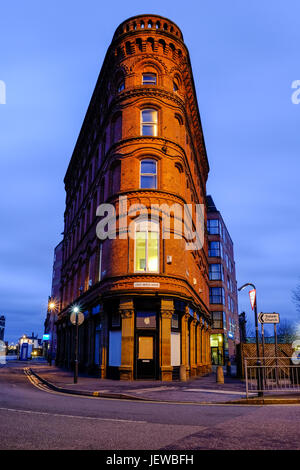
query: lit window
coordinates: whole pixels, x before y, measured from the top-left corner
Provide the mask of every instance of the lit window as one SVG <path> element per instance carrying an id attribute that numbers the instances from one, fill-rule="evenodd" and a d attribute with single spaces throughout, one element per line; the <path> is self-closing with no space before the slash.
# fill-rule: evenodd
<path id="1" fill-rule="evenodd" d="M 157 136 L 157 111 L 153 109 L 146 109 L 142 111 L 141 116 L 141 134 L 145 136 Z"/>
<path id="2" fill-rule="evenodd" d="M 144 73 L 142 77 L 142 84 L 147 85 L 156 85 L 157 81 L 156 80 L 156 74 L 150 73 Z"/>
<path id="3" fill-rule="evenodd" d="M 155 160 L 147 159 L 146 159 L 141 161 L 140 174 L 140 188 L 145 189 L 156 189 L 157 187 L 157 163 Z"/>
<path id="4" fill-rule="evenodd" d="M 135 272 L 159 272 L 159 224 L 156 222 L 143 221 L 136 224 L 135 229 Z"/>
<path id="5" fill-rule="evenodd" d="M 223 329 L 224 323 L 224 312 L 212 312 L 212 328 L 215 329 Z"/>

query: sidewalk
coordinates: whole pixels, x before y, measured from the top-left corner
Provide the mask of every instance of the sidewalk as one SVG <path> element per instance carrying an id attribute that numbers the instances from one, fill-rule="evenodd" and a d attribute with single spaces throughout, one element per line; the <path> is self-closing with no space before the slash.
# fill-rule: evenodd
<path id="1" fill-rule="evenodd" d="M 65 393 L 74 393 L 82 395 L 109 397 L 110 398 L 119 398 L 170 402 L 215 403 L 222 403 L 239 400 L 245 398 L 245 384 L 238 379 L 225 376 L 225 384 L 216 384 L 216 376 L 214 372 L 208 376 L 192 379 L 185 382 L 139 381 L 121 381 L 106 379 L 95 378 L 84 374 L 79 374 L 77 385 L 73 383 L 73 373 L 67 370 L 45 364 L 34 364 L 30 363 L 28 365 L 34 374 L 46 382 L 46 384 L 52 384 L 56 390 L 58 388 Z"/>

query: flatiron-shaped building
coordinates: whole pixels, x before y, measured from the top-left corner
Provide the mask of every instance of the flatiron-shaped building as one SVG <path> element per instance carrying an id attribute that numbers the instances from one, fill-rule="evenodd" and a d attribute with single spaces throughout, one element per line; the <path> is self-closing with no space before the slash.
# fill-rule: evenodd
<path id="1" fill-rule="evenodd" d="M 108 50 L 94 91 L 65 177 L 66 201 L 59 313 L 57 323 L 57 364 L 69 367 L 74 366 L 74 342 L 75 328 L 70 322 L 71 309 L 76 305 L 84 315 L 84 322 L 79 328 L 79 368 L 93 372 L 98 371 L 100 377 L 127 379 L 151 378 L 170 381 L 179 377 L 179 371 L 189 377 L 206 374 L 211 370 L 208 248 L 206 225 L 206 183 L 209 169 L 198 108 L 189 54 L 179 27 L 168 19 L 155 15 L 139 15 L 123 22 L 117 29 Z M 202 214 L 202 231 L 198 231 L 197 215 Z M 198 232 L 198 240 L 192 245 L 193 235 Z"/>

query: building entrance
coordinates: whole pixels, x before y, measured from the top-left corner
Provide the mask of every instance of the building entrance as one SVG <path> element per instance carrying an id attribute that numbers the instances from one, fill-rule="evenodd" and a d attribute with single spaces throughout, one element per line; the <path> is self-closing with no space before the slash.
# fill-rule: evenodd
<path id="1" fill-rule="evenodd" d="M 137 333 L 136 338 L 136 379 L 156 379 L 156 337 L 155 333 L 146 331 Z"/>

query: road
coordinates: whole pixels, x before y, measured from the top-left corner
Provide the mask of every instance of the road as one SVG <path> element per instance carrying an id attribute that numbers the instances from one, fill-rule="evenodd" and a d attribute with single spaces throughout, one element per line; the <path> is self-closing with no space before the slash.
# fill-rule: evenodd
<path id="1" fill-rule="evenodd" d="M 210 405 L 197 405 L 135 402 L 131 401 L 82 397 L 43 391 L 35 387 L 24 374 L 22 366 L 10 364 L 0 369 L 0 449 L 64 449 L 147 450 L 248 449 L 300 449 L 300 405 L 262 406 Z"/>

